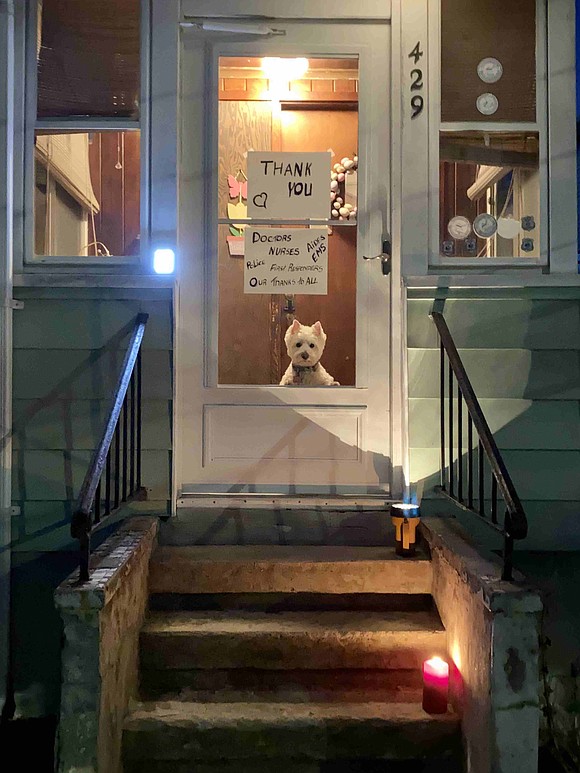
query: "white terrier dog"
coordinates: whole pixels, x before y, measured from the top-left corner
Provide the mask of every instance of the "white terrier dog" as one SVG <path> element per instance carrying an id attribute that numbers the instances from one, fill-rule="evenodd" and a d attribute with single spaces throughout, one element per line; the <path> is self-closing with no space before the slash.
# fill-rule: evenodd
<path id="1" fill-rule="evenodd" d="M 287 330 L 284 339 L 291 362 L 281 380 L 279 385 L 297 385 L 318 386 L 339 385 L 320 363 L 320 359 L 324 349 L 327 337 L 319 320 L 312 326 L 303 325 L 296 319 Z"/>

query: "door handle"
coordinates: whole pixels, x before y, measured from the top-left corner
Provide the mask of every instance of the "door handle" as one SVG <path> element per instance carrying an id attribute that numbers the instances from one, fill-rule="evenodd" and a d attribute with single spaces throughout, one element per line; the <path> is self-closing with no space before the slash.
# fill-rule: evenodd
<path id="1" fill-rule="evenodd" d="M 379 254 L 371 257 L 363 256 L 364 261 L 381 259 L 381 267 L 383 275 L 387 276 L 390 274 L 391 268 L 392 251 L 390 238 L 387 237 L 382 239 L 382 252 Z"/>

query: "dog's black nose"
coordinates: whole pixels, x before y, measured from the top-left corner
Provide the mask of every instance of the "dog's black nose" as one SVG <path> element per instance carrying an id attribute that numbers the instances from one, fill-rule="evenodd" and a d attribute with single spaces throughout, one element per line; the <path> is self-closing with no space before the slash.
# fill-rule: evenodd
<path id="1" fill-rule="evenodd" d="M 304 360 L 307 360 L 309 358 L 309 354 L 307 352 L 303 352 L 302 351 L 301 356 Z"/>

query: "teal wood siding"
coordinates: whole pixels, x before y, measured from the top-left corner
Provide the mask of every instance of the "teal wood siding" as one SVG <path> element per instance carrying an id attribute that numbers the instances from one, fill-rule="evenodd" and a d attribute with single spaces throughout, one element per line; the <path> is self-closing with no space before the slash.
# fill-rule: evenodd
<path id="1" fill-rule="evenodd" d="M 23 309 L 14 312 L 14 355 L 13 502 L 21 511 L 12 517 L 13 572 L 12 589 L 13 670 L 17 716 L 31 717 L 57 713 L 60 691 L 60 657 L 61 623 L 52 601 L 53 590 L 77 565 L 77 543 L 70 538 L 70 519 L 84 474 L 100 434 L 130 334 L 129 326 L 139 311 L 150 314 L 143 343 L 143 456 L 142 481 L 148 492 L 148 501 L 138 506 L 147 512 L 166 513 L 170 496 L 172 397 L 172 294 L 167 290 L 19 288 L 14 295 L 25 303 Z M 128 332 L 120 339 L 119 334 L 124 328 Z"/>
<path id="2" fill-rule="evenodd" d="M 528 550 L 580 550 L 580 293 L 574 290 L 532 291 L 487 290 L 450 292 L 444 302 L 443 311 L 483 410 L 524 504 L 530 525 L 529 537 L 521 546 Z M 431 488 L 439 483 L 439 356 L 436 330 L 428 315 L 435 300 L 424 291 L 409 291 L 408 311 L 409 438 L 412 482 L 422 490 L 426 509 L 430 511 L 443 511 L 447 505 L 436 497 Z M 465 520 L 478 532 L 477 524 L 467 515 Z"/>

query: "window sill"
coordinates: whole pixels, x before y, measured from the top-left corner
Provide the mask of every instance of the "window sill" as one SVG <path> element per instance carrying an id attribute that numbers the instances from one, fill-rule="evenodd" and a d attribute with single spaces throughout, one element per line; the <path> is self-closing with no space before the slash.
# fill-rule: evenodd
<path id="1" fill-rule="evenodd" d="M 68 287 L 89 288 L 93 287 L 122 288 L 173 288 L 176 280 L 174 275 L 163 275 L 139 273 L 128 273 L 127 267 L 117 267 L 116 271 L 111 267 L 98 271 L 96 267 L 92 266 L 85 269 L 77 264 L 73 267 L 62 268 L 42 266 L 36 267 L 14 274 L 13 283 L 14 287 Z"/>
<path id="2" fill-rule="evenodd" d="M 541 267 L 536 266 L 535 270 L 491 269 L 470 273 L 457 274 L 441 270 L 432 272 L 423 276 L 407 276 L 402 278 L 406 288 L 413 289 L 492 288 L 510 288 L 535 287 L 539 288 L 580 287 L 580 275 L 576 273 L 555 273 L 551 274 L 543 273 Z"/>

